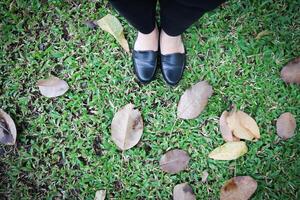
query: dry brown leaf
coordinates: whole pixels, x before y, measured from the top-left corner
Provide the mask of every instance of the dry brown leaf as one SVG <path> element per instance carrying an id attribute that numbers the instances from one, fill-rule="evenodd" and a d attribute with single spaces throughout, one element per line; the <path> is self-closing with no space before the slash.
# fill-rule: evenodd
<path id="1" fill-rule="evenodd" d="M 235 142 L 228 142 L 220 146 L 215 149 L 209 154 L 209 158 L 211 158 L 217 160 L 233 160 L 238 158 L 246 153 L 247 153 L 248 149 L 245 142 L 241 141 L 237 141 Z"/>
<path id="2" fill-rule="evenodd" d="M 242 111 L 237 111 L 235 105 L 233 109 L 226 118 L 227 123 L 233 134 L 235 136 L 238 138 L 248 140 L 253 140 L 253 138 L 259 139 L 260 138 L 260 134 L 258 125 L 257 125 L 256 121 L 247 114 Z"/>
<path id="3" fill-rule="evenodd" d="M 248 176 L 237 176 L 227 181 L 223 187 L 221 189 L 220 196 L 220 200 L 248 200 L 253 195 L 257 188 L 257 183 L 252 177 Z"/>
<path id="4" fill-rule="evenodd" d="M 185 91 L 181 97 L 177 108 L 177 114 L 178 118 L 185 119 L 193 119 L 197 117 L 198 117 L 205 107 L 207 105 L 208 99 L 213 94 L 213 90 L 211 85 L 206 81 L 201 81 L 194 85 L 190 88 Z"/>
<path id="5" fill-rule="evenodd" d="M 287 64 L 281 71 L 281 78 L 287 83 L 293 83 L 300 84 L 300 57 L 298 57 Z"/>
<path id="6" fill-rule="evenodd" d="M 160 166 L 163 171 L 167 172 L 172 174 L 177 173 L 185 169 L 188 165 L 190 158 L 188 154 L 184 151 L 182 150 L 177 149 L 169 151 L 161 157 L 160 162 Z"/>
<path id="7" fill-rule="evenodd" d="M 14 145 L 16 141 L 17 132 L 15 124 L 13 120 L 6 112 L 1 109 L 0 110 L 0 142 L 6 145 Z"/>
<path id="8" fill-rule="evenodd" d="M 58 78 L 54 76 L 51 77 L 47 79 L 37 81 L 37 86 L 38 86 L 40 91 L 43 96 L 50 97 L 55 97 L 63 95 L 64 93 L 68 91 L 69 87 L 67 83 L 65 81 Z"/>
<path id="9" fill-rule="evenodd" d="M 235 137 L 232 132 L 232 131 L 228 125 L 227 120 L 228 115 L 229 117 L 229 113 L 226 111 L 224 111 L 221 115 L 219 121 L 220 132 L 221 132 L 223 138 L 226 142 L 235 141 L 239 141 L 239 138 Z"/>
<path id="10" fill-rule="evenodd" d="M 174 187 L 173 192 L 173 200 L 196 200 L 196 198 L 191 187 L 188 183 L 181 183 L 183 184 L 178 184 Z"/>
<path id="11" fill-rule="evenodd" d="M 106 196 L 106 190 L 98 190 L 95 195 L 95 196 L 94 200 L 104 200 Z"/>
<path id="12" fill-rule="evenodd" d="M 296 121 L 294 117 L 291 113 L 287 112 L 282 114 L 281 114 L 279 118 L 278 118 L 276 123 L 277 131 L 277 135 L 282 138 L 284 139 L 288 139 L 292 137 L 293 137 L 295 129 L 296 129 Z"/>
<path id="13" fill-rule="evenodd" d="M 114 36 L 114 37 L 123 48 L 126 52 L 130 52 L 128 43 L 124 35 L 123 28 L 119 20 L 114 16 L 110 14 L 108 14 L 96 22 L 97 25 L 103 30 L 109 33 Z"/>
<path id="14" fill-rule="evenodd" d="M 117 146 L 122 150 L 126 150 L 131 148 L 136 145 L 139 141 L 142 135 L 143 131 L 143 120 L 141 114 L 138 110 L 134 109 L 134 105 L 132 104 L 128 104 L 125 106 L 116 113 L 112 121 L 111 127 L 112 139 Z"/>

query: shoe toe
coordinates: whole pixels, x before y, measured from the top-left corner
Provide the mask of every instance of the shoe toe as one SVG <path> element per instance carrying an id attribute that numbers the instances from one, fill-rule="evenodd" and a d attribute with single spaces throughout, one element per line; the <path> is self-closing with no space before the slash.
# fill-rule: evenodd
<path id="1" fill-rule="evenodd" d="M 134 51 L 133 55 L 133 59 L 134 67 L 136 75 L 140 82 L 145 83 L 152 81 L 154 77 L 157 66 L 157 55 L 158 53 L 154 51 Z"/>
<path id="2" fill-rule="evenodd" d="M 161 54 L 162 66 L 162 70 L 163 76 L 165 80 L 168 84 L 173 86 L 175 85 L 181 80 L 185 66 L 185 54 L 179 53 L 174 53 L 176 54 L 162 55 Z"/>

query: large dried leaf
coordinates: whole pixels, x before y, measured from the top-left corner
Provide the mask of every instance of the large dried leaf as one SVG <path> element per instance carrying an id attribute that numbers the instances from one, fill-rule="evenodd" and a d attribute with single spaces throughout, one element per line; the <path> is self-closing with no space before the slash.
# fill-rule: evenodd
<path id="1" fill-rule="evenodd" d="M 300 84 L 300 57 L 299 57 L 288 63 L 281 71 L 281 78 L 287 83 L 293 83 Z"/>
<path id="2" fill-rule="evenodd" d="M 256 190 L 257 188 L 257 183 L 252 177 L 248 176 L 237 176 L 227 181 L 223 187 L 221 189 L 220 196 L 220 200 L 246 200 L 250 199 L 250 198 Z"/>
<path id="3" fill-rule="evenodd" d="M 13 120 L 6 112 L 1 109 L 0 110 L 0 142 L 6 145 L 14 145 L 16 141 L 17 132 L 15 124 Z"/>
<path id="4" fill-rule="evenodd" d="M 50 97 L 55 97 L 63 95 L 64 93 L 68 91 L 69 87 L 67 83 L 65 81 L 58 78 L 54 76 L 51 77 L 47 79 L 37 81 L 37 86 L 38 86 L 40 91 L 43 96 Z"/>
<path id="5" fill-rule="evenodd" d="M 196 200 L 196 198 L 194 194 L 192 189 L 188 183 L 181 183 L 183 184 L 179 184 L 174 187 L 173 192 L 173 200 Z"/>
<path id="6" fill-rule="evenodd" d="M 277 131 L 278 136 L 279 136 L 284 139 L 287 139 L 293 137 L 295 129 L 296 129 L 296 121 L 294 117 L 291 113 L 287 112 L 288 113 L 283 113 L 278 119 L 276 123 Z"/>
<path id="7" fill-rule="evenodd" d="M 228 142 L 220 146 L 215 149 L 209 154 L 209 158 L 215 159 L 216 160 L 233 160 L 238 158 L 246 153 L 247 153 L 248 149 L 245 142 L 241 141 L 236 141 L 234 142 Z"/>
<path id="8" fill-rule="evenodd" d="M 124 49 L 126 52 L 130 52 L 129 47 L 127 40 L 126 40 L 123 32 L 123 28 L 119 20 L 114 16 L 110 14 L 107 15 L 96 22 L 96 23 L 102 30 L 106 31 L 112 35 L 114 36 L 114 37 L 118 42 Z"/>
<path id="9" fill-rule="evenodd" d="M 177 149 L 169 151 L 161 157 L 160 162 L 160 166 L 163 171 L 167 172 L 172 174 L 177 173 L 185 169 L 188 165 L 190 158 L 188 154 L 184 151 L 182 150 Z"/>
<path id="10" fill-rule="evenodd" d="M 100 190 L 96 192 L 94 200 L 104 200 L 106 196 L 106 190 Z"/>
<path id="11" fill-rule="evenodd" d="M 219 125 L 221 133 L 223 138 L 226 142 L 235 141 L 239 141 L 239 138 L 235 137 L 232 132 L 232 131 L 228 125 L 227 120 L 228 115 L 229 117 L 229 113 L 226 111 L 224 111 L 221 115 L 219 121 Z"/>
<path id="12" fill-rule="evenodd" d="M 143 131 L 143 121 L 141 115 L 141 114 L 138 110 L 134 109 L 134 105 L 132 104 L 128 104 L 125 106 L 120 110 L 116 113 L 112 121 L 111 127 L 112 139 L 117 146 L 122 150 L 126 150 L 131 148 L 136 145 L 139 141 L 142 135 Z"/>
<path id="13" fill-rule="evenodd" d="M 258 125 L 257 125 L 256 121 L 247 114 L 242 111 L 237 111 L 235 106 L 234 108 L 229 114 L 226 118 L 227 123 L 229 127 L 232 131 L 234 136 L 235 136 L 238 138 L 248 140 L 253 140 L 253 138 L 259 139 L 260 138 L 260 134 Z"/>
<path id="14" fill-rule="evenodd" d="M 187 119 L 193 119 L 197 117 L 198 117 L 205 107 L 207 105 L 208 99 L 213 94 L 213 90 L 211 85 L 206 81 L 201 81 L 194 85 L 190 88 L 185 91 L 181 97 L 177 108 L 177 114 L 178 118 Z"/>

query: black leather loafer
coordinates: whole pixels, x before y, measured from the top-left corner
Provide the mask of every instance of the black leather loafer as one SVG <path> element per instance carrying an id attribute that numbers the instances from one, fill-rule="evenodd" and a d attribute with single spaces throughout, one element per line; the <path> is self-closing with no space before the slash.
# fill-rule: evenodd
<path id="1" fill-rule="evenodd" d="M 168 84 L 173 86 L 177 84 L 181 79 L 185 68 L 186 56 L 186 54 L 184 53 L 172 53 L 174 54 L 161 55 L 161 59 L 162 71 L 163 76 L 165 80 Z"/>
<path id="2" fill-rule="evenodd" d="M 158 51 L 137 51 L 133 50 L 132 59 L 133 59 L 134 69 L 136 75 L 139 81 L 143 83 L 148 83 L 154 79 L 155 74 L 157 66 Z"/>

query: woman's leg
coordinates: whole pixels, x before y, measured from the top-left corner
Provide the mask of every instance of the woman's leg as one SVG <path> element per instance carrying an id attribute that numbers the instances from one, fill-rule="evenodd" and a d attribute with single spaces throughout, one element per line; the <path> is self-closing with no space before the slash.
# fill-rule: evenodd
<path id="1" fill-rule="evenodd" d="M 111 4 L 120 14 L 126 18 L 126 20 L 140 32 L 144 34 L 148 34 L 152 32 L 154 30 L 156 22 L 155 21 L 155 16 L 156 0 L 108 0 Z"/>
<path id="2" fill-rule="evenodd" d="M 159 34 L 158 29 L 156 26 L 155 14 L 156 8 L 156 4 L 157 0 L 110 0 L 110 2 L 119 12 L 122 15 L 138 30 L 138 35 L 134 45 L 134 50 L 132 54 L 133 64 L 135 73 L 139 81 L 143 83 L 148 83 L 154 79 L 157 66 L 158 48 Z"/>
<path id="3" fill-rule="evenodd" d="M 128 22 L 138 30 L 138 35 L 134 45 L 134 50 L 144 51 L 149 50 L 158 51 L 158 41 L 159 35 L 158 30 L 156 27 L 156 21 L 155 16 L 156 12 L 156 6 L 157 0 L 110 0 L 111 5 L 123 16 L 125 17 Z"/>
<path id="4" fill-rule="evenodd" d="M 186 58 L 185 53 L 184 46 L 181 39 L 181 35 L 185 30 L 202 16 L 206 12 L 213 9 L 226 0 L 160 0 L 161 10 L 161 26 L 162 28 L 160 36 L 160 45 L 161 59 L 162 73 L 164 78 L 167 83 L 171 85 L 175 85 L 179 82 L 182 77 L 185 67 L 186 63 Z"/>
<path id="5" fill-rule="evenodd" d="M 160 0 L 161 10 L 161 24 L 162 30 L 160 38 L 161 50 L 162 54 L 179 53 L 184 53 L 184 48 L 183 44 L 181 40 L 181 34 L 189 27 L 195 22 L 206 12 L 212 10 L 225 1 L 226 0 L 165 0 Z"/>
<path id="6" fill-rule="evenodd" d="M 177 36 L 181 34 L 190 26 L 195 22 L 205 13 L 209 11 L 214 9 L 226 0 L 160 0 L 161 10 L 161 24 L 162 28 L 168 35 L 173 36 Z"/>

